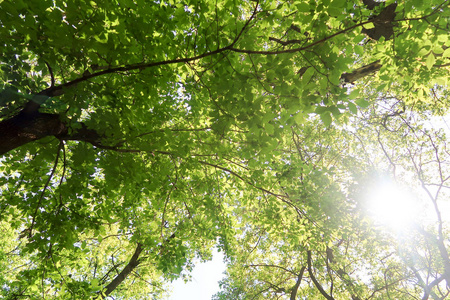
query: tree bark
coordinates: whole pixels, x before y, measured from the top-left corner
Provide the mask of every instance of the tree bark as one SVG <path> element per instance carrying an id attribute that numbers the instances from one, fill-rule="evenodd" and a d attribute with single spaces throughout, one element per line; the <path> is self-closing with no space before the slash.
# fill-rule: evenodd
<path id="1" fill-rule="evenodd" d="M 363 2 L 367 7 L 370 10 L 374 9 L 376 6 L 380 5 L 380 2 L 377 2 L 373 0 L 363 0 Z"/>
<path id="2" fill-rule="evenodd" d="M 383 36 L 385 40 L 389 40 L 394 34 L 394 26 L 393 22 L 395 18 L 396 14 L 397 2 L 389 5 L 382 10 L 379 15 L 371 18 L 374 26 L 373 28 L 367 29 L 363 28 L 361 32 L 367 34 L 371 38 L 378 41 Z"/>
<path id="3" fill-rule="evenodd" d="M 299 275 L 298 275 L 296 283 L 292 289 L 290 297 L 290 300 L 296 300 L 297 296 L 297 294 L 299 286 L 300 286 L 304 271 L 305 271 L 306 267 L 303 266 L 300 271 Z"/>
<path id="4" fill-rule="evenodd" d="M 142 244 L 138 243 L 134 253 L 129 262 L 115 278 L 106 286 L 105 290 L 102 294 L 101 299 L 111 294 L 127 277 L 140 263 L 139 256 L 143 249 L 142 248 Z"/>
<path id="5" fill-rule="evenodd" d="M 33 113 L 28 113 L 24 110 L 17 115 L 9 119 L 0 122 L 0 155 L 4 154 L 12 150 L 30 142 L 41 139 L 48 136 L 54 136 L 62 134 L 68 130 L 64 123 L 60 120 L 59 115 L 42 113 L 37 112 Z"/>
<path id="6" fill-rule="evenodd" d="M 313 281 L 313 283 L 322 295 L 328 300 L 335 300 L 334 297 L 333 297 L 327 293 L 315 277 L 313 273 L 312 267 L 311 256 L 311 250 L 310 250 L 308 251 L 307 252 L 307 260 L 308 270 L 307 270 L 311 280 Z"/>
<path id="7" fill-rule="evenodd" d="M 102 147 L 101 140 L 102 136 L 94 130 L 90 129 L 83 123 L 78 123 L 78 128 L 74 130 L 70 130 L 69 126 L 65 122 L 61 121 L 60 116 L 56 114 L 41 113 L 37 111 L 28 112 L 27 106 L 17 115 L 9 119 L 4 120 L 0 122 L 0 156 L 14 149 L 31 142 L 50 136 L 54 136 L 61 140 L 76 140 L 88 142 L 96 146 Z"/>
<path id="8" fill-rule="evenodd" d="M 346 83 L 354 83 L 355 81 L 367 76 L 378 71 L 382 66 L 379 60 L 376 61 L 371 63 L 367 65 L 361 67 L 350 73 L 343 73 L 341 77 Z"/>

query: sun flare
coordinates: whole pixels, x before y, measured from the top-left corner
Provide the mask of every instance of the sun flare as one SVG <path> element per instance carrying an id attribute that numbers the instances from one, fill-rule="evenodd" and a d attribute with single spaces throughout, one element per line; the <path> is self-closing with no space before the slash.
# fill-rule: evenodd
<path id="1" fill-rule="evenodd" d="M 368 193 L 367 201 L 369 213 L 374 220 L 376 222 L 396 230 L 402 230 L 408 227 L 414 223 L 419 213 L 419 209 L 417 204 L 416 197 L 405 187 L 403 187 L 390 180 L 385 180 L 375 185 Z"/>

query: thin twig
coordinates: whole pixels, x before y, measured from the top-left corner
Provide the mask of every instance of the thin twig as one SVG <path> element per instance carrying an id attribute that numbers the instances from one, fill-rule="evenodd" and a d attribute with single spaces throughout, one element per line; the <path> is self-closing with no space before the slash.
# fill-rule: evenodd
<path id="1" fill-rule="evenodd" d="M 35 224 L 35 220 L 37 215 L 38 210 L 40 206 L 46 190 L 56 170 L 58 164 L 61 148 L 62 150 L 63 144 L 62 140 L 59 144 L 56 157 L 53 168 L 49 177 L 42 191 L 34 212 L 31 227 L 27 230 L 29 231 L 28 236 L 30 239 L 32 236 L 32 231 Z"/>

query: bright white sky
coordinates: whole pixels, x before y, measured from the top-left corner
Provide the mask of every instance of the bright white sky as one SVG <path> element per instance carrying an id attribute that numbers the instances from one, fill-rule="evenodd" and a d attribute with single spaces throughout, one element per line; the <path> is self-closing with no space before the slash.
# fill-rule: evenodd
<path id="1" fill-rule="evenodd" d="M 434 209 L 431 205 L 428 197 L 423 190 L 419 190 L 422 194 L 413 195 L 412 190 L 408 192 L 408 187 L 397 185 L 392 179 L 386 178 L 367 191 L 367 201 L 373 218 L 378 222 L 396 231 L 404 230 L 418 221 L 419 216 L 426 218 L 421 222 L 436 222 L 436 215 Z M 430 129 L 444 129 L 448 140 L 450 136 L 450 114 L 443 117 L 432 117 L 426 127 Z M 439 203 L 441 213 L 443 220 L 448 220 L 449 214 L 450 201 L 445 201 L 442 198 Z M 426 205 L 421 204 L 418 197 L 422 197 Z M 433 193 L 434 188 L 431 186 L 426 187 Z"/>
<path id="2" fill-rule="evenodd" d="M 192 273 L 192 280 L 186 284 L 181 280 L 177 280 L 173 282 L 173 294 L 167 299 L 172 300 L 211 300 L 212 296 L 219 291 L 219 286 L 218 282 L 224 277 L 225 265 L 222 254 L 214 250 L 212 261 L 197 264 Z"/>
<path id="3" fill-rule="evenodd" d="M 415 222 L 420 213 L 420 203 L 415 195 L 409 191 L 404 187 L 397 185 L 395 181 L 384 178 L 367 191 L 368 208 L 373 218 L 378 222 L 389 227 L 391 229 L 398 231 L 406 229 Z"/>

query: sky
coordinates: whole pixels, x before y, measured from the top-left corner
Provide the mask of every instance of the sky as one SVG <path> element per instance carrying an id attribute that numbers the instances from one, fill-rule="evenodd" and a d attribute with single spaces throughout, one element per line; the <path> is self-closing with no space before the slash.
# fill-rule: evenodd
<path id="1" fill-rule="evenodd" d="M 219 291 L 219 286 L 218 282 L 224 277 L 225 265 L 222 254 L 214 251 L 212 260 L 205 263 L 200 263 L 196 265 L 192 273 L 192 281 L 185 284 L 183 280 L 177 280 L 173 282 L 173 292 L 169 300 L 210 300 L 213 295 Z"/>

